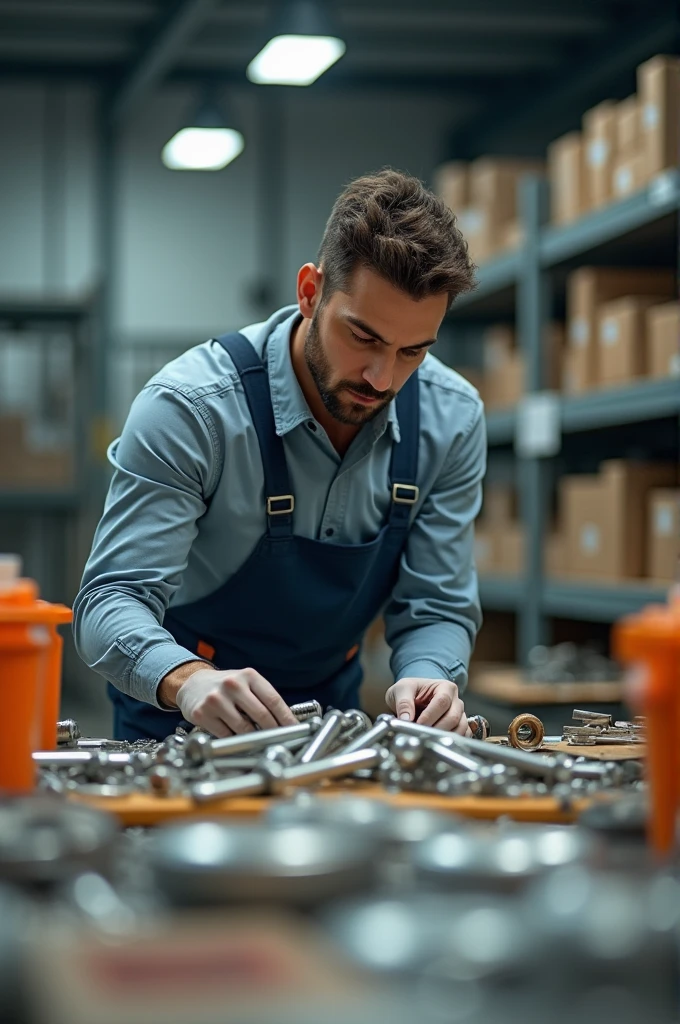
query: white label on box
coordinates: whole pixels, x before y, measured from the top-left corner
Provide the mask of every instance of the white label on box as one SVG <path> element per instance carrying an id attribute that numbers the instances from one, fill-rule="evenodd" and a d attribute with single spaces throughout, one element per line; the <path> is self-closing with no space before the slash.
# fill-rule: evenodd
<path id="1" fill-rule="evenodd" d="M 616 195 L 626 195 L 633 189 L 633 176 L 631 168 L 627 165 L 617 167 L 614 178 L 614 190 Z"/>
<path id="2" fill-rule="evenodd" d="M 675 377 L 680 377 L 680 353 L 675 353 L 671 358 L 669 364 L 669 375 Z"/>
<path id="3" fill-rule="evenodd" d="M 515 441 L 515 451 L 518 456 L 527 458 L 552 457 L 559 453 L 561 446 L 560 411 L 559 395 L 552 392 L 542 392 L 524 396 L 520 401 L 517 410 Z"/>
<path id="4" fill-rule="evenodd" d="M 672 509 L 666 505 L 661 505 L 656 508 L 655 513 L 654 527 L 655 533 L 659 536 L 671 536 L 674 530 L 673 513 Z"/>
<path id="5" fill-rule="evenodd" d="M 582 551 L 588 555 L 596 555 L 600 548 L 600 529 L 596 524 L 590 523 L 586 523 L 581 527 L 580 536 L 580 546 Z"/>
<path id="6" fill-rule="evenodd" d="M 587 344 L 589 336 L 589 325 L 587 320 L 582 317 L 577 317 L 572 319 L 569 325 L 569 335 L 571 343 L 577 347 L 583 347 Z"/>
<path id="7" fill-rule="evenodd" d="M 609 154 L 609 145 L 607 141 L 602 139 L 594 139 L 589 142 L 587 149 L 587 153 L 588 163 L 594 167 L 599 167 L 605 164 Z"/>
<path id="8" fill-rule="evenodd" d="M 470 207 L 460 211 L 458 215 L 458 225 L 461 231 L 465 234 L 478 235 L 484 227 L 484 211 L 476 207 Z"/>
<path id="9" fill-rule="evenodd" d="M 619 339 L 619 328 L 617 320 L 613 317 L 606 317 L 601 325 L 600 332 L 600 340 L 602 344 L 609 346 L 616 344 Z"/>
<path id="10" fill-rule="evenodd" d="M 655 128 L 659 121 L 659 110 L 656 104 L 649 102 L 644 105 L 643 109 L 642 122 L 644 129 L 651 130 Z"/>

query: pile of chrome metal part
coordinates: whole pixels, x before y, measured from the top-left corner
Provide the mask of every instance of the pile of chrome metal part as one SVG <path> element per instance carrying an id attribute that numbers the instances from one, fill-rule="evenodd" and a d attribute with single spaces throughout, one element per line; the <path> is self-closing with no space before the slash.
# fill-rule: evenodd
<path id="1" fill-rule="evenodd" d="M 394 791 L 406 790 L 447 796 L 472 795 L 515 797 L 554 795 L 567 807 L 573 799 L 611 788 L 643 789 L 642 770 L 639 761 L 605 761 L 513 748 L 466 737 L 384 715 L 373 724 L 363 712 L 328 709 L 322 717 L 314 705 L 301 712 L 298 725 L 251 732 L 218 740 L 199 730 L 179 731 L 160 743 L 131 744 L 73 738 L 53 752 L 39 752 L 33 756 L 40 769 L 40 789 L 60 793 L 75 792 L 104 797 L 124 796 L 137 792 L 189 797 L 199 804 L 237 796 L 278 795 L 341 778 L 371 779 Z M 591 735 L 601 728 L 586 726 Z M 483 735 L 485 725 L 476 723 Z"/>

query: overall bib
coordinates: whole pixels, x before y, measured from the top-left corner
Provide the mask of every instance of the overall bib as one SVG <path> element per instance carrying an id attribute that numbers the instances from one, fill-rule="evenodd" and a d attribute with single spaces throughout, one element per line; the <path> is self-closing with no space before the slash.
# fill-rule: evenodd
<path id="1" fill-rule="evenodd" d="M 395 584 L 409 526 L 409 515 L 419 493 L 416 485 L 419 436 L 418 374 L 413 373 L 396 398 L 401 440 L 393 444 L 390 468 L 391 505 L 386 521 L 375 540 L 357 545 L 330 544 L 293 534 L 294 497 L 292 493 L 282 439 L 276 433 L 268 377 L 264 364 L 244 335 L 234 333 L 216 339 L 229 354 L 239 374 L 258 438 L 264 471 L 267 530 L 248 559 L 224 585 L 200 600 L 168 609 L 163 624 L 179 644 L 222 669 L 254 668 L 270 682 L 289 705 L 310 698 L 343 710 L 358 706 L 358 691 L 362 676 L 358 654 L 363 634 L 389 598 Z M 183 721 L 180 712 L 167 712 L 128 696 L 109 684 L 108 690 L 114 706 L 114 736 L 118 739 L 163 739 Z"/>

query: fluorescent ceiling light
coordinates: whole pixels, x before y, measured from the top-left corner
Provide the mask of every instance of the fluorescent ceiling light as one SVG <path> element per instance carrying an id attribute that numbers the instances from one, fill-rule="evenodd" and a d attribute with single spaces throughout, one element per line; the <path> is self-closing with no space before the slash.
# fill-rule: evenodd
<path id="1" fill-rule="evenodd" d="M 331 36 L 297 35 L 278 35 L 270 40 L 247 67 L 247 77 L 256 84 L 273 84 L 306 86 L 312 83 L 344 54 L 346 49 L 345 43 L 341 39 Z"/>
<path id="2" fill-rule="evenodd" d="M 232 128 L 216 127 L 185 127 L 179 131 L 167 142 L 162 151 L 162 160 L 166 167 L 176 170 L 220 170 L 234 160 L 244 149 L 244 137 L 240 132 Z"/>

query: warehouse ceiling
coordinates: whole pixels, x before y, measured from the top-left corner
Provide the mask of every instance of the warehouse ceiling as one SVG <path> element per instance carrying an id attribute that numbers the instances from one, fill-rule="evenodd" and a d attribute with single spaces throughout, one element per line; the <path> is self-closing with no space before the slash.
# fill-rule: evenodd
<path id="1" fill-rule="evenodd" d="M 347 54 L 314 85 L 313 89 L 405 89 L 463 98 L 479 102 L 479 108 L 489 114 L 512 110 L 512 105 L 555 90 L 581 67 L 585 75 L 598 60 L 605 66 L 618 53 L 628 69 L 639 59 L 677 44 L 677 0 L 435 0 L 339 0 L 331 5 L 325 0 L 347 45 Z M 130 115 L 151 89 L 168 79 L 214 79 L 251 88 L 245 77 L 245 67 L 268 37 L 268 27 L 280 3 L 237 0 L 0 0 L 0 75 L 84 76 L 110 85 L 116 119 Z"/>

